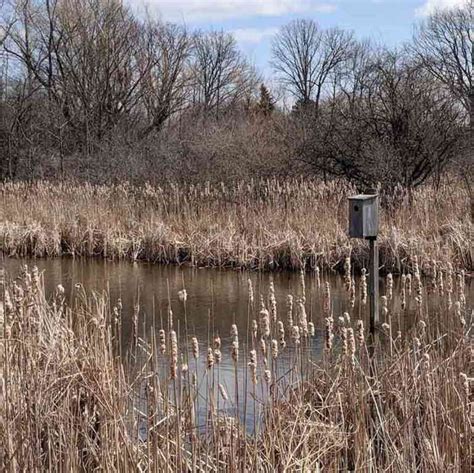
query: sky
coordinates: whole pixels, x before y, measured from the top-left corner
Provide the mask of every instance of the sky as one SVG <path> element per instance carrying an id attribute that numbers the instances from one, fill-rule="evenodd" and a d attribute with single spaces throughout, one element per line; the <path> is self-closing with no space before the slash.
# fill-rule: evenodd
<path id="1" fill-rule="evenodd" d="M 401 44 L 412 36 L 414 23 L 439 8 L 447 8 L 461 4 L 467 0 L 126 0 L 135 10 L 143 11 L 144 5 L 153 16 L 158 16 L 164 20 L 184 24 L 193 29 L 230 31 L 235 35 L 240 47 L 265 76 L 272 75 L 269 63 L 271 55 L 271 39 L 281 26 L 296 18 L 312 18 L 324 28 L 335 26 L 352 30 L 358 38 L 372 38 L 375 42 L 393 46 Z"/>

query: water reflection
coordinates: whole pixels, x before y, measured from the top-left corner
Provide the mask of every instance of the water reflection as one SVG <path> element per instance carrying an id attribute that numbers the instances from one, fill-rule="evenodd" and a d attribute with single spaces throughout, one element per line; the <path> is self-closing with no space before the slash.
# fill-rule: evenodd
<path id="1" fill-rule="evenodd" d="M 217 410 L 233 415 L 237 408 L 241 416 L 245 416 L 246 425 L 253 425 L 254 420 L 253 411 L 246 403 L 247 397 L 242 392 L 252 395 L 246 371 L 249 348 L 248 327 L 252 319 L 258 319 L 261 296 L 267 304 L 270 281 L 274 284 L 277 304 L 278 318 L 286 323 L 286 298 L 288 294 L 297 295 L 301 293 L 300 275 L 295 273 L 255 273 L 156 265 L 144 263 L 112 262 L 101 260 L 64 259 L 26 260 L 6 259 L 0 262 L 10 276 L 14 277 L 24 264 L 35 265 L 45 273 L 45 290 L 50 295 L 60 282 L 65 288 L 67 298 L 71 298 L 75 284 L 80 283 L 89 291 L 109 293 L 112 306 L 122 299 L 122 347 L 129 347 L 132 342 L 132 322 L 134 307 L 137 301 L 140 307 L 139 336 L 148 341 L 151 333 L 167 327 L 168 307 L 172 308 L 175 329 L 181 342 L 185 341 L 185 314 L 187 319 L 188 348 L 190 358 L 188 369 L 199 372 L 201 405 L 206 407 L 209 393 L 208 383 L 215 383 Z M 368 306 L 360 304 L 358 288 L 354 308 L 350 304 L 348 294 L 340 277 L 332 274 L 321 274 L 321 285 L 314 273 L 304 275 L 307 318 L 315 324 L 315 334 L 305 345 L 305 350 L 310 351 L 314 360 L 322 357 L 324 337 L 323 288 L 325 282 L 329 282 L 331 294 L 331 309 L 336 318 L 347 311 L 353 321 L 363 319 L 367 324 Z M 395 280 L 394 299 L 390 301 L 389 310 L 394 333 L 399 330 L 406 331 L 413 322 L 414 301 L 410 300 L 408 310 L 401 311 L 399 296 L 399 280 Z M 206 358 L 207 348 L 212 346 L 214 335 L 220 335 L 222 343 L 222 360 L 210 380 L 206 368 Z M 279 354 L 277 370 L 271 374 L 278 378 L 289 371 L 296 361 L 294 350 L 290 345 Z M 236 368 L 231 357 L 231 342 L 230 330 L 233 323 L 239 328 L 240 358 Z M 189 339 L 195 335 L 199 341 L 201 355 L 196 365 L 191 356 Z M 249 306 L 248 279 L 252 282 L 255 299 L 254 310 Z M 268 394 L 265 382 L 260 382 L 256 394 L 261 398 Z M 437 295 L 426 298 L 426 311 L 430 310 L 429 304 L 440 304 Z M 222 385 L 229 397 L 229 401 L 224 400 L 217 390 L 218 383 Z M 185 287 L 187 294 L 186 304 L 179 300 L 178 292 Z M 298 379 L 289 377 L 286 385 L 280 385 L 278 389 L 286 389 Z M 205 425 L 205 410 L 198 412 L 199 424 Z M 163 377 L 167 377 L 167 366 L 163 363 L 160 367 Z M 469 302 L 472 293 L 472 287 L 468 286 L 466 296 Z M 381 294 L 385 291 L 381 280 Z M 180 352 L 186 349 L 181 345 Z M 236 386 L 239 393 L 236 397 Z"/>

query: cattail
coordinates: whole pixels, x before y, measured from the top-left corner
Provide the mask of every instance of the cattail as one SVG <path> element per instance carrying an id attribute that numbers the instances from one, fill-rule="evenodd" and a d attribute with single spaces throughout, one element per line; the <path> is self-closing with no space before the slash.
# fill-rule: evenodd
<path id="1" fill-rule="evenodd" d="M 234 340 L 238 339 L 238 329 L 236 324 L 232 324 L 231 329 L 230 335 Z"/>
<path id="2" fill-rule="evenodd" d="M 419 308 L 421 308 L 423 301 L 423 295 L 421 277 L 419 272 L 415 274 L 414 282 L 415 290 L 415 300 Z"/>
<path id="3" fill-rule="evenodd" d="M 409 295 L 411 295 L 412 291 L 412 276 L 410 273 L 406 275 L 406 286 L 408 294 Z"/>
<path id="4" fill-rule="evenodd" d="M 300 343 L 300 331 L 298 326 L 297 325 L 293 325 L 291 329 L 291 338 L 295 346 L 298 346 Z"/>
<path id="5" fill-rule="evenodd" d="M 348 312 L 344 312 L 343 315 L 344 321 L 347 326 L 349 326 L 351 321 L 350 316 Z"/>
<path id="6" fill-rule="evenodd" d="M 278 358 L 278 344 L 277 340 L 273 339 L 272 338 L 271 344 L 271 348 L 272 358 L 274 359 Z"/>
<path id="7" fill-rule="evenodd" d="M 356 349 L 355 340 L 354 331 L 350 326 L 347 330 L 348 346 L 349 354 L 354 357 Z"/>
<path id="8" fill-rule="evenodd" d="M 461 303 L 460 301 L 456 301 L 454 304 L 454 309 L 456 320 L 457 318 L 460 322 L 462 327 L 465 327 L 466 323 L 466 321 L 462 314 Z"/>
<path id="9" fill-rule="evenodd" d="M 222 398 L 224 401 L 228 401 L 229 399 L 228 395 L 223 385 L 219 383 L 218 388 Z"/>
<path id="10" fill-rule="evenodd" d="M 293 325 L 293 297 L 292 295 L 288 295 L 287 298 L 287 321 L 288 327 L 292 327 Z"/>
<path id="11" fill-rule="evenodd" d="M 305 282 L 305 272 L 304 268 L 301 268 L 300 273 L 300 278 L 301 296 L 301 300 L 302 300 L 304 304 L 306 301 Z"/>
<path id="12" fill-rule="evenodd" d="M 358 320 L 356 324 L 356 334 L 359 347 L 361 349 L 365 342 L 365 339 L 364 324 L 362 320 Z"/>
<path id="13" fill-rule="evenodd" d="M 270 323 L 269 312 L 264 307 L 260 312 L 260 328 L 262 336 L 267 337 L 270 335 Z"/>
<path id="14" fill-rule="evenodd" d="M 251 330 L 253 338 L 256 339 L 257 337 L 258 327 L 257 322 L 254 318 L 251 323 Z"/>
<path id="15" fill-rule="evenodd" d="M 215 363 L 218 364 L 220 363 L 222 358 L 222 354 L 220 349 L 215 349 L 214 351 L 214 355 Z"/>
<path id="16" fill-rule="evenodd" d="M 238 339 L 235 339 L 232 343 L 231 355 L 234 362 L 235 363 L 239 362 L 238 361 L 239 353 L 239 346 Z"/>
<path id="17" fill-rule="evenodd" d="M 168 307 L 168 325 L 171 329 L 173 326 L 173 312 L 171 308 L 172 307 Z"/>
<path id="18" fill-rule="evenodd" d="M 453 269 L 452 264 L 448 262 L 447 266 L 446 279 L 446 284 L 447 302 L 448 308 L 449 310 L 452 306 L 452 302 L 453 284 Z"/>
<path id="19" fill-rule="evenodd" d="M 178 297 L 179 301 L 184 302 L 186 302 L 187 298 L 187 293 L 186 289 L 181 289 L 183 290 L 178 291 Z"/>
<path id="20" fill-rule="evenodd" d="M 281 348 L 284 349 L 286 346 L 285 336 L 285 332 L 284 325 L 282 321 L 278 321 L 277 323 L 277 327 L 279 338 L 279 343 Z"/>
<path id="21" fill-rule="evenodd" d="M 325 315 L 329 316 L 331 304 L 331 300 L 330 287 L 329 282 L 325 282 L 325 287 L 323 299 L 323 310 Z"/>
<path id="22" fill-rule="evenodd" d="M 458 300 L 460 302 L 461 306 L 461 307 L 465 307 L 466 303 L 465 292 L 465 276 L 464 271 L 461 271 L 461 273 L 457 274 L 456 278 L 457 284 L 456 284 Z"/>
<path id="23" fill-rule="evenodd" d="M 424 353 L 422 359 L 422 364 L 424 368 L 424 369 L 428 370 L 430 367 L 430 357 L 428 353 Z"/>
<path id="24" fill-rule="evenodd" d="M 344 263 L 344 279 L 346 291 L 350 292 L 351 288 L 351 262 L 350 257 L 346 257 Z"/>
<path id="25" fill-rule="evenodd" d="M 250 278 L 248 278 L 248 294 L 250 305 L 252 305 L 253 307 L 254 301 L 254 297 L 253 286 L 252 282 Z"/>
<path id="26" fill-rule="evenodd" d="M 422 339 L 423 339 L 426 333 L 426 323 L 424 320 L 420 320 L 418 323 L 418 330 L 419 338 Z"/>
<path id="27" fill-rule="evenodd" d="M 212 349 L 213 348 L 208 348 L 207 361 L 207 368 L 210 369 L 213 367 L 214 363 L 214 353 Z"/>
<path id="28" fill-rule="evenodd" d="M 388 303 L 387 296 L 382 296 L 381 299 L 381 306 L 382 304 L 381 311 L 382 315 L 384 319 L 386 319 L 388 314 L 388 306 L 387 308 Z"/>
<path id="29" fill-rule="evenodd" d="M 221 347 L 221 339 L 218 335 L 214 337 L 214 349 L 219 350 Z"/>
<path id="30" fill-rule="evenodd" d="M 266 369 L 268 370 L 264 370 L 264 379 L 267 384 L 270 384 L 271 382 L 271 374 L 270 370 Z"/>
<path id="31" fill-rule="evenodd" d="M 257 384 L 257 370 L 256 363 L 252 362 L 249 362 L 248 365 L 250 370 L 252 382 L 254 385 Z"/>
<path id="32" fill-rule="evenodd" d="M 388 273 L 386 277 L 386 296 L 388 300 L 392 300 L 393 296 L 393 278 L 392 273 Z"/>
<path id="33" fill-rule="evenodd" d="M 269 296 L 269 302 L 270 308 L 271 320 L 276 323 L 277 317 L 277 304 L 275 294 L 274 284 L 272 280 L 270 283 Z"/>
<path id="34" fill-rule="evenodd" d="M 313 322 L 309 322 L 308 324 L 308 328 L 309 334 L 312 338 L 313 337 L 315 336 L 315 327 Z"/>
<path id="35" fill-rule="evenodd" d="M 267 350 L 266 349 L 266 343 L 264 338 L 262 336 L 259 341 L 259 347 L 263 357 L 265 358 Z"/>
<path id="36" fill-rule="evenodd" d="M 185 376 L 189 369 L 188 365 L 184 360 L 184 358 L 182 354 L 181 357 L 181 372 L 183 376 Z"/>
<path id="37" fill-rule="evenodd" d="M 192 349 L 193 358 L 197 360 L 199 357 L 199 345 L 198 341 L 196 337 L 192 337 L 191 341 Z"/>
<path id="38" fill-rule="evenodd" d="M 170 371 L 171 379 L 176 379 L 177 373 L 178 352 L 178 348 L 176 332 L 173 330 L 171 330 L 170 333 L 171 356 L 170 365 Z"/>
<path id="39" fill-rule="evenodd" d="M 438 277 L 437 282 L 438 292 L 440 296 L 443 296 L 444 294 L 444 281 L 443 270 L 440 268 L 438 272 Z"/>
<path id="40" fill-rule="evenodd" d="M 402 274 L 401 279 L 401 308 L 404 310 L 406 307 L 406 275 L 404 274 Z"/>
<path id="41" fill-rule="evenodd" d="M 414 337 L 413 341 L 414 343 L 414 347 L 415 351 L 419 350 L 421 347 L 421 342 L 419 338 L 418 337 Z"/>
<path id="42" fill-rule="evenodd" d="M 355 362 L 355 358 L 356 346 L 355 342 L 354 331 L 352 328 L 348 328 L 347 330 L 348 348 L 351 364 L 354 368 Z"/>
<path id="43" fill-rule="evenodd" d="M 250 352 L 249 361 L 248 365 L 251 373 L 251 377 L 253 385 L 257 384 L 257 355 L 255 350 L 251 350 Z"/>
<path id="44" fill-rule="evenodd" d="M 382 330 L 386 332 L 389 332 L 390 330 L 390 325 L 387 323 L 383 323 L 381 326 Z"/>
<path id="45" fill-rule="evenodd" d="M 321 285 L 320 274 L 320 269 L 318 265 L 316 265 L 315 270 L 315 275 L 316 285 L 318 289 L 319 289 Z"/>
<path id="46" fill-rule="evenodd" d="M 39 271 L 36 265 L 32 269 L 32 282 L 33 286 L 37 289 L 39 289 L 40 285 L 40 282 Z"/>
<path id="47" fill-rule="evenodd" d="M 436 291 L 437 287 L 437 264 L 435 260 L 432 261 L 432 262 L 430 274 L 431 278 L 430 279 L 429 289 L 430 293 L 434 293 Z"/>
<path id="48" fill-rule="evenodd" d="M 331 351 L 333 344 L 334 333 L 333 335 L 333 319 L 332 317 L 328 317 L 326 318 L 325 319 L 325 329 L 326 327 L 325 334 L 325 346 L 327 351 Z"/>
<path id="49" fill-rule="evenodd" d="M 166 336 L 165 331 L 164 329 L 160 329 L 159 332 L 159 347 L 161 355 L 166 353 Z"/>
<path id="50" fill-rule="evenodd" d="M 351 280 L 351 286 L 349 292 L 350 293 L 349 300 L 350 306 L 352 309 L 355 305 L 356 291 L 355 283 L 355 279 L 353 277 Z"/>
<path id="51" fill-rule="evenodd" d="M 346 357 L 348 354 L 348 347 L 347 334 L 347 330 L 344 326 L 340 328 L 341 337 L 343 353 Z"/>
<path id="52" fill-rule="evenodd" d="M 466 402 L 468 402 L 470 395 L 470 391 L 469 382 L 470 380 L 466 374 L 461 372 L 459 375 L 463 391 L 463 393 L 466 399 Z"/>
<path id="53" fill-rule="evenodd" d="M 367 302 L 367 276 L 366 274 L 367 272 L 365 268 L 362 268 L 361 272 L 360 287 L 360 292 L 361 302 L 364 306 Z"/>
<path id="54" fill-rule="evenodd" d="M 250 363 L 257 363 L 257 355 L 256 350 L 251 350 L 249 356 Z"/>
<path id="55" fill-rule="evenodd" d="M 308 330 L 307 317 L 305 308 L 304 304 L 302 300 L 298 301 L 297 309 L 298 317 L 298 324 L 300 328 L 301 334 L 305 337 L 309 336 L 308 335 Z"/>

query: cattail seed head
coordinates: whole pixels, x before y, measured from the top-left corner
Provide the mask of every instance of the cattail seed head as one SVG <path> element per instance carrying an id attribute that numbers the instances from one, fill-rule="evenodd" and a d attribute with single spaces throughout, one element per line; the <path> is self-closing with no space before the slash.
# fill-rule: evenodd
<path id="1" fill-rule="evenodd" d="M 165 354 L 166 352 L 166 336 L 165 331 L 164 329 L 160 329 L 159 332 L 159 349 L 161 354 Z"/>
<path id="2" fill-rule="evenodd" d="M 360 292 L 361 302 L 364 306 L 367 302 L 367 272 L 365 268 L 362 268 L 361 272 L 360 287 Z"/>
<path id="3" fill-rule="evenodd" d="M 300 344 L 300 333 L 299 326 L 295 325 L 291 327 L 291 338 L 295 346 L 301 345 Z"/>
<path id="4" fill-rule="evenodd" d="M 388 300 L 392 300 L 393 296 L 393 278 L 392 273 L 388 273 L 386 277 L 386 295 Z"/>
<path id="5" fill-rule="evenodd" d="M 270 369 L 269 371 L 268 369 L 264 371 L 264 378 L 266 383 L 269 384 L 271 383 L 271 374 Z"/>
<path id="6" fill-rule="evenodd" d="M 224 401 L 228 401 L 229 399 L 228 395 L 223 385 L 219 383 L 218 387 L 222 398 Z"/>
<path id="7" fill-rule="evenodd" d="M 287 298 L 287 321 L 288 327 L 292 327 L 293 325 L 293 297 L 292 295 L 288 295 Z"/>
<path id="8" fill-rule="evenodd" d="M 184 302 L 186 302 L 187 298 L 187 293 L 186 289 L 181 289 L 183 290 L 178 291 L 178 297 L 179 301 Z"/>
<path id="9" fill-rule="evenodd" d="M 334 334 L 333 331 L 333 318 L 328 316 L 325 320 L 325 347 L 328 352 L 332 349 L 333 343 Z"/>
<path id="10" fill-rule="evenodd" d="M 356 334 L 358 343 L 360 348 L 364 345 L 365 341 L 365 335 L 364 328 L 364 324 L 362 320 L 358 320 L 356 326 Z"/>
<path id="11" fill-rule="evenodd" d="M 208 348 L 207 361 L 207 368 L 210 369 L 214 366 L 214 353 L 212 349 L 213 348 Z"/>
<path id="12" fill-rule="evenodd" d="M 170 371 L 171 379 L 176 379 L 177 375 L 178 350 L 177 338 L 175 330 L 171 330 L 170 333 L 171 356 L 170 365 Z"/>
<path id="13" fill-rule="evenodd" d="M 234 340 L 232 343 L 232 348 L 231 355 L 234 362 L 235 363 L 239 362 L 238 361 L 239 353 L 239 345 L 238 340 Z"/>
<path id="14" fill-rule="evenodd" d="M 272 338 L 271 345 L 271 350 L 273 360 L 278 358 L 278 344 L 277 340 L 273 339 Z"/>
<path id="15" fill-rule="evenodd" d="M 253 286 L 252 282 L 250 278 L 248 278 L 248 294 L 250 305 L 253 305 L 254 303 L 254 295 Z"/>
<path id="16" fill-rule="evenodd" d="M 192 337 L 191 341 L 192 349 L 192 353 L 194 358 L 197 359 L 199 358 L 199 343 L 196 337 Z"/>
<path id="17" fill-rule="evenodd" d="M 265 308 L 260 311 L 260 328 L 262 336 L 267 337 L 270 335 L 270 323 L 269 312 Z"/>

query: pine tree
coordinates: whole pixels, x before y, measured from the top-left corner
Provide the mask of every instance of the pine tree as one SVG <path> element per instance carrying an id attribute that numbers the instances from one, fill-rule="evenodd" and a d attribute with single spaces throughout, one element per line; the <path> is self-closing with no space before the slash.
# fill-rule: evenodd
<path id="1" fill-rule="evenodd" d="M 260 97 L 257 106 L 258 111 L 265 116 L 269 116 L 274 111 L 275 105 L 275 101 L 273 97 L 267 87 L 262 83 L 260 87 Z"/>

